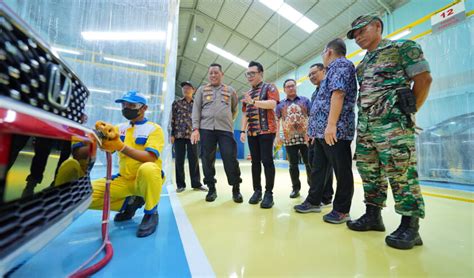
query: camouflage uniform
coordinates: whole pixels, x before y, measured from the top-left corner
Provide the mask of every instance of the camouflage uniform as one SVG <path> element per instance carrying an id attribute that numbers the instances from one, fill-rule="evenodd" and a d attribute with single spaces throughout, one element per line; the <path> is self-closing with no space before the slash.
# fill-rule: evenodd
<path id="1" fill-rule="evenodd" d="M 367 53 L 357 68 L 357 77 L 360 88 L 360 93 L 358 101 L 359 115 L 357 128 L 358 132 L 356 151 L 357 168 L 362 178 L 364 187 L 366 204 L 384 207 L 386 202 L 387 195 L 388 179 L 394 196 L 396 212 L 402 215 L 424 218 L 424 203 L 420 189 L 416 164 L 416 158 L 414 128 L 409 126 L 409 120 L 406 115 L 401 112 L 397 104 L 398 98 L 396 90 L 402 88 L 410 88 L 410 79 L 416 75 L 430 70 L 428 63 L 424 58 L 421 47 L 413 41 L 407 40 L 400 40 L 392 41 L 383 39 L 375 50 Z"/>

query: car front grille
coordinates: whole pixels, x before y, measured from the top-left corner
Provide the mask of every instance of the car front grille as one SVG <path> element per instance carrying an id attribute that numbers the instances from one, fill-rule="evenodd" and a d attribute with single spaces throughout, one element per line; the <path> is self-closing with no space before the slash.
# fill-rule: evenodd
<path id="1" fill-rule="evenodd" d="M 68 183 L 58 186 L 48 188 L 30 197 L 17 200 L 4 204 L 0 209 L 0 259 L 11 251 L 10 248 L 16 248 L 59 220 L 69 213 L 81 203 L 88 199 L 92 192 L 90 180 L 88 175 L 72 183 Z"/>
<path id="2" fill-rule="evenodd" d="M 29 32 L 14 21 L 4 11 L 0 10 L 0 94 L 6 96 L 65 118 L 81 123 L 83 111 L 89 95 L 87 88 L 83 85 L 74 73 L 59 59 L 53 56 L 52 52 Z"/>

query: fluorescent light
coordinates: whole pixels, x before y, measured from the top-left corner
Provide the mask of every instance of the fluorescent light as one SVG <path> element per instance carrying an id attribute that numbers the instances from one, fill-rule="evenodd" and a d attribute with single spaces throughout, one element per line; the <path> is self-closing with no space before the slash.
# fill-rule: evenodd
<path id="1" fill-rule="evenodd" d="M 109 110 L 113 110 L 120 111 L 123 110 L 119 107 L 111 106 L 103 106 L 104 109 Z"/>
<path id="2" fill-rule="evenodd" d="M 144 96 L 146 99 L 150 99 L 151 97 L 151 95 L 145 95 Z"/>
<path id="3" fill-rule="evenodd" d="M 163 81 L 162 86 L 162 90 L 163 92 L 166 91 L 167 87 L 167 81 L 165 81 L 167 80 Z"/>
<path id="4" fill-rule="evenodd" d="M 153 32 L 96 32 L 86 31 L 81 33 L 82 37 L 86 40 L 105 41 L 149 41 L 166 40 L 166 33 L 161 31 Z"/>
<path id="5" fill-rule="evenodd" d="M 104 60 L 114 62 L 121 63 L 125 64 L 138 66 L 142 67 L 146 67 L 146 64 L 134 62 L 126 60 L 112 58 L 110 57 L 104 57 Z"/>
<path id="6" fill-rule="evenodd" d="M 401 38 L 411 33 L 411 29 L 407 29 L 389 38 L 392 40 L 396 40 Z"/>
<path id="7" fill-rule="evenodd" d="M 246 61 L 222 49 L 210 43 L 208 43 L 206 47 L 206 48 L 227 59 L 237 64 L 243 66 L 241 67 L 247 68 L 249 63 L 249 62 Z"/>
<path id="8" fill-rule="evenodd" d="M 164 104 L 161 104 L 160 107 L 161 110 L 164 110 L 164 106 L 165 108 Z"/>
<path id="9" fill-rule="evenodd" d="M 287 4 L 282 0 L 260 0 L 260 2 L 277 13 L 296 25 L 307 33 L 311 33 L 320 26 L 318 25 L 295 9 L 291 6 Z"/>
<path id="10" fill-rule="evenodd" d="M 319 26 L 308 18 L 307 17 L 303 17 L 295 24 L 299 27 L 308 33 L 312 33 L 313 31 L 319 27 Z"/>
<path id="11" fill-rule="evenodd" d="M 357 54 L 360 56 L 365 56 L 365 55 L 367 52 L 367 50 L 364 50 L 359 53 Z"/>
<path id="12" fill-rule="evenodd" d="M 96 88 L 89 88 L 89 91 L 94 92 L 102 93 L 107 94 L 111 94 L 111 91 L 109 90 L 100 89 Z"/>
<path id="13" fill-rule="evenodd" d="M 170 20 L 168 23 L 167 29 L 166 40 L 166 49 L 169 50 L 171 49 L 172 38 L 173 24 Z"/>
<path id="14" fill-rule="evenodd" d="M 57 52 L 61 52 L 75 55 L 82 55 L 82 53 L 77 51 L 66 49 L 56 47 L 52 47 L 52 50 Z"/>

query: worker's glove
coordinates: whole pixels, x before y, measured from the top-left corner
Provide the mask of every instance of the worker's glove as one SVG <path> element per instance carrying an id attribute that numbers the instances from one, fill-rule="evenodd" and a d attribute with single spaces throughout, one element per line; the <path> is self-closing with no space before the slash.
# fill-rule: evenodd
<path id="1" fill-rule="evenodd" d="M 101 138 L 102 136 L 102 143 L 100 147 L 102 149 L 105 151 L 109 152 L 113 152 L 117 151 L 122 152 L 125 147 L 124 143 L 120 140 L 120 138 L 118 128 L 108 123 L 101 121 L 97 121 L 95 125 L 96 130 L 100 135 Z"/>

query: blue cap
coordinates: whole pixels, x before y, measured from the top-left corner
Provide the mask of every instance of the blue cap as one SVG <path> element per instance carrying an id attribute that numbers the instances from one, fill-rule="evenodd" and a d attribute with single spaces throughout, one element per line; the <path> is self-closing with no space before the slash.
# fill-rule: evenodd
<path id="1" fill-rule="evenodd" d="M 126 93 L 120 98 L 116 100 L 115 99 L 115 103 L 120 103 L 124 102 L 135 103 L 147 104 L 147 101 L 144 95 L 141 94 L 137 91 L 133 90 Z"/>

